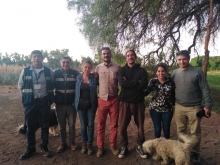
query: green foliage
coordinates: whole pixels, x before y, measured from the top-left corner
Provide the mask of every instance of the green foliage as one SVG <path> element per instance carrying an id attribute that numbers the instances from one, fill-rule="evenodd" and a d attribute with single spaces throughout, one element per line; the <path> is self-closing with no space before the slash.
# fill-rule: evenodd
<path id="1" fill-rule="evenodd" d="M 42 53 L 44 57 L 47 61 L 46 63 L 43 63 L 47 66 L 53 69 L 57 69 L 60 68 L 60 59 L 63 57 L 68 56 L 68 54 L 69 50 L 67 49 L 61 49 L 63 50 L 55 49 L 57 50 L 53 50 L 48 53 L 47 51 L 43 51 L 42 49 Z"/>
<path id="2" fill-rule="evenodd" d="M 0 79 L 0 84 L 1 82 L 1 78 L 2 80 L 2 84 L 9 85 L 13 85 L 17 84 L 19 77 L 20 73 L 9 72 L 9 73 L 3 75 L 5 76 L 1 76 Z"/>
<path id="3" fill-rule="evenodd" d="M 220 56 L 213 56 L 209 57 L 208 71 L 219 70 L 220 70 Z M 190 63 L 192 66 L 196 66 L 197 67 L 202 68 L 204 59 L 204 56 L 198 56 L 196 57 L 191 59 Z"/>
<path id="4" fill-rule="evenodd" d="M 220 101 L 219 103 L 220 97 L 220 72 L 208 72 L 207 76 L 207 80 L 210 87 L 212 93 L 213 105 L 212 110 L 218 113 L 220 113 L 220 108 L 219 110 L 220 105 Z"/>
<path id="5" fill-rule="evenodd" d="M 118 0 L 67 0 L 69 9 L 75 9 L 79 14 L 78 24 L 81 32 L 89 42 L 90 45 L 94 48 L 99 48 L 105 45 L 107 45 L 118 50 L 119 52 L 123 52 L 129 49 L 139 50 L 147 46 L 144 59 L 150 61 L 144 61 L 144 63 L 154 65 L 160 62 L 164 62 L 172 66 L 175 61 L 174 52 L 179 51 L 179 45 L 185 41 L 185 34 L 183 31 L 189 34 L 191 38 L 191 41 L 188 46 L 188 50 L 195 49 L 198 44 L 203 44 L 203 40 L 206 33 L 210 7 L 210 1 L 205 0 L 201 1 L 181 0 L 176 1 L 172 0 L 144 0 L 140 1 L 126 0 L 122 1 Z M 211 27 L 211 35 L 210 39 L 214 41 L 218 35 L 219 29 L 220 5 L 219 0 L 213 0 L 213 17 Z"/>
<path id="6" fill-rule="evenodd" d="M 4 79 L 4 77 L 1 73 L 0 76 L 0 83 L 1 85 Z"/>

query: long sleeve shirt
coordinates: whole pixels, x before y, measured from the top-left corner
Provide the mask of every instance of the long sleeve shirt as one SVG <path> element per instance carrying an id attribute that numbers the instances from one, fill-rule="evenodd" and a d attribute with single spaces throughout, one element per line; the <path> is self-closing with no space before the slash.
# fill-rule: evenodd
<path id="1" fill-rule="evenodd" d="M 198 67 L 189 66 L 186 70 L 182 70 L 181 68 L 174 70 L 174 71 L 171 76 L 176 86 L 175 92 L 176 102 L 177 103 L 181 105 L 186 107 L 193 106 L 197 106 L 202 104 L 202 100 L 204 96 L 205 103 L 205 107 L 209 109 L 211 109 L 212 105 L 212 102 L 211 93 L 205 77 L 201 69 L 197 68 Z"/>
<path id="2" fill-rule="evenodd" d="M 121 91 L 119 95 L 119 99 L 122 101 L 132 103 L 139 103 L 144 101 L 144 89 L 148 88 L 147 87 L 148 81 L 148 76 L 147 71 L 143 68 L 141 68 L 139 64 L 135 64 L 131 69 L 126 63 L 126 65 L 120 68 L 118 74 L 119 85 L 121 86 Z"/>
<path id="3" fill-rule="evenodd" d="M 172 79 L 168 77 L 166 77 L 166 79 L 164 83 L 162 85 L 157 78 L 152 78 L 148 84 L 148 88 L 144 91 L 145 93 L 145 95 L 147 95 L 151 92 L 153 92 L 152 98 L 149 105 L 149 109 L 152 110 L 152 109 L 158 112 L 165 112 L 172 111 L 175 103 L 175 85 Z"/>

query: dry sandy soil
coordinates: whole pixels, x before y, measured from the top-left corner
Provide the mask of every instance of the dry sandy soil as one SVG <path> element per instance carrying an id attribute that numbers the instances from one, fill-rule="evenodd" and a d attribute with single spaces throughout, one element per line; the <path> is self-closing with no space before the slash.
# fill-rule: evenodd
<path id="1" fill-rule="evenodd" d="M 129 153 L 127 157 L 123 159 L 120 159 L 112 154 L 108 146 L 108 140 L 109 134 L 107 129 L 106 133 L 105 154 L 103 158 L 97 158 L 95 154 L 90 156 L 80 153 L 80 150 L 72 151 L 69 149 L 62 153 L 56 153 L 56 150 L 60 142 L 59 137 L 55 137 L 50 134 L 49 141 L 49 149 L 52 155 L 50 158 L 43 157 L 40 151 L 39 145 L 41 140 L 40 137 L 40 131 L 38 130 L 36 134 L 37 144 L 37 154 L 33 155 L 31 159 L 25 160 L 19 160 L 19 157 L 25 150 L 26 143 L 25 136 L 17 133 L 15 128 L 19 125 L 23 123 L 24 119 L 23 113 L 23 109 L 21 103 L 21 98 L 17 88 L 8 86 L 0 86 L 0 164 L 9 165 L 13 164 L 20 165 L 22 164 L 27 165 L 39 165 L 43 164 L 47 165 L 51 164 L 56 165 L 159 165 L 161 162 L 154 162 L 151 158 L 147 159 L 142 159 L 135 150 L 136 146 L 136 142 L 135 138 L 136 134 L 136 128 L 132 120 L 128 128 L 129 142 Z M 201 153 L 202 165 L 220 165 L 220 119 L 218 114 L 212 113 L 212 117 L 208 119 L 204 118 L 202 121 L 202 136 Z M 145 125 L 145 133 L 146 139 L 153 139 L 153 128 L 151 120 L 148 116 L 146 116 Z M 76 131 L 76 143 L 81 147 L 81 139 L 78 116 L 77 118 Z M 176 139 L 176 129 L 175 120 L 174 117 L 172 121 L 171 134 L 171 139 Z M 95 141 L 96 141 L 96 132 L 94 144 L 96 150 L 97 149 Z"/>

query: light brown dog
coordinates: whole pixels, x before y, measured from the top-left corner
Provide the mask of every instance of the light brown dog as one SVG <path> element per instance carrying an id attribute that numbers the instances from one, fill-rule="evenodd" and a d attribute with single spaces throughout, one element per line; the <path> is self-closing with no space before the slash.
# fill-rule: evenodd
<path id="1" fill-rule="evenodd" d="M 177 140 L 172 140 L 163 138 L 159 138 L 152 140 L 145 141 L 142 146 L 145 153 L 147 153 L 152 154 L 152 158 L 155 160 L 159 160 L 162 159 L 161 164 L 166 165 L 169 163 L 169 158 L 171 158 L 175 160 L 175 164 L 178 165 L 189 165 L 190 163 L 190 153 L 192 149 L 198 142 L 198 140 L 194 137 L 189 137 L 185 135 L 181 134 L 180 136 L 179 134 L 179 139 L 184 142 L 181 142 Z"/>

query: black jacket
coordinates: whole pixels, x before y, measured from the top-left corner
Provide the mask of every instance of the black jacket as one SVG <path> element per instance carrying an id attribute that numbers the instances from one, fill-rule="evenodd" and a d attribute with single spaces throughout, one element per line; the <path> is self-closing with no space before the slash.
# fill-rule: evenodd
<path id="1" fill-rule="evenodd" d="M 126 65 L 120 68 L 118 72 L 118 78 L 119 84 L 121 87 L 121 91 L 119 95 L 119 99 L 122 101 L 132 103 L 136 103 L 143 102 L 145 97 L 144 92 L 143 90 L 147 88 L 148 84 L 148 75 L 145 69 L 141 68 L 139 64 L 135 64 L 131 69 L 126 63 Z"/>
<path id="2" fill-rule="evenodd" d="M 54 74 L 54 78 L 55 96 L 55 103 L 58 104 L 73 104 L 75 97 L 75 90 L 76 78 L 79 73 L 78 71 L 71 69 L 66 73 L 67 75 L 66 79 L 65 79 L 63 74 L 64 74 L 62 69 L 57 69 L 59 70 L 55 70 Z"/>

